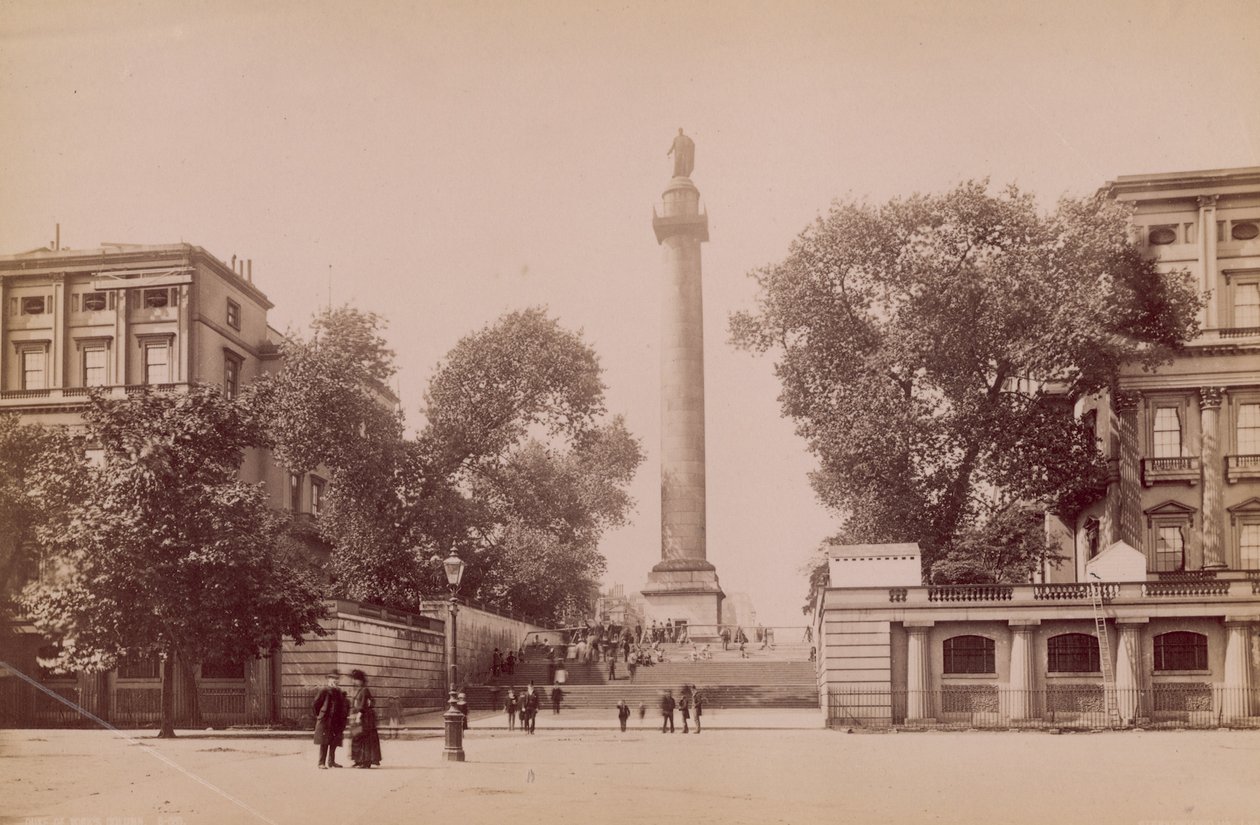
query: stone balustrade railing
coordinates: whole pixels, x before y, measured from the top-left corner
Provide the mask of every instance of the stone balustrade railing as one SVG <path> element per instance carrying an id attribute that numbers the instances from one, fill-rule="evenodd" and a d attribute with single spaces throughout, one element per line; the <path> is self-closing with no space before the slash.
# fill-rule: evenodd
<path id="1" fill-rule="evenodd" d="M 835 588 L 829 589 L 844 606 L 896 607 L 937 606 L 959 603 L 981 605 L 1026 606 L 1050 606 L 1046 603 L 1076 603 L 1087 606 L 1092 603 L 1091 584 L 1081 583 L 949 585 L 942 586 Z M 1188 574 L 1175 578 L 1167 577 L 1145 582 L 1107 582 L 1101 584 L 1103 601 L 1107 603 L 1190 597 L 1200 599 L 1251 599 L 1260 592 L 1260 571 L 1226 571 L 1213 576 Z"/>

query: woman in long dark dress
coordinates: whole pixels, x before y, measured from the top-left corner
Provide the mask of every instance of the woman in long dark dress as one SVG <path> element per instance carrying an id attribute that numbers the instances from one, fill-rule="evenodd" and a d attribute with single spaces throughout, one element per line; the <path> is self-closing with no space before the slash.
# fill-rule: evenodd
<path id="1" fill-rule="evenodd" d="M 351 744 L 351 757 L 355 767 L 366 769 L 381 763 L 381 752 L 374 698 L 368 686 L 365 673 L 361 670 L 356 669 L 351 671 L 351 677 L 355 684 L 354 692 L 350 703 L 351 723 L 355 731 Z"/>

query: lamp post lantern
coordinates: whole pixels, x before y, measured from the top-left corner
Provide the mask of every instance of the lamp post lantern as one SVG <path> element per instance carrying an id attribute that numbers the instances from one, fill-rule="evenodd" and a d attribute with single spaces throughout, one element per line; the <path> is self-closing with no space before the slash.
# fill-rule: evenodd
<path id="1" fill-rule="evenodd" d="M 457 707 L 457 664 L 456 660 L 457 640 L 456 618 L 458 611 L 457 593 L 464 570 L 465 565 L 452 548 L 449 556 L 444 560 L 443 565 L 450 591 L 447 643 L 447 658 L 449 670 L 449 685 L 448 708 L 444 714 L 445 745 L 443 754 L 445 761 L 465 761 L 465 754 L 462 743 L 464 717 Z"/>

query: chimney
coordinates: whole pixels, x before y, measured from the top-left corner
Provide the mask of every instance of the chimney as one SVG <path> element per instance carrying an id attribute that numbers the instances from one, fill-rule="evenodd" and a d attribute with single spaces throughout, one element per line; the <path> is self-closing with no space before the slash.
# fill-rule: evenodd
<path id="1" fill-rule="evenodd" d="M 246 280 L 252 284 L 252 259 L 247 259 L 246 268 Z"/>
<path id="2" fill-rule="evenodd" d="M 61 248 L 60 241 L 60 224 L 56 223 L 54 250 L 58 252 Z"/>

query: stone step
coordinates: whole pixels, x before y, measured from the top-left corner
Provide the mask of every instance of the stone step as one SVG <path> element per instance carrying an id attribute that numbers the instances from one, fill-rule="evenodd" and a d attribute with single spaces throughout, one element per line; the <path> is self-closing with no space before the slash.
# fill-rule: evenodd
<path id="1" fill-rule="evenodd" d="M 818 705 L 817 689 L 806 686 L 703 686 L 702 690 L 709 708 L 783 708 L 816 709 Z M 604 685 L 600 686 L 562 686 L 562 709 L 612 709 L 622 699 L 635 708 L 642 702 L 653 712 L 658 707 L 662 691 L 658 686 L 636 685 Z M 506 689 L 483 686 L 469 687 L 466 693 L 470 707 L 479 710 L 501 710 L 506 696 Z M 550 689 L 540 689 L 542 709 L 551 713 Z M 674 690 L 675 699 L 680 691 Z"/>

